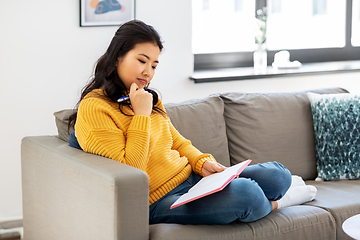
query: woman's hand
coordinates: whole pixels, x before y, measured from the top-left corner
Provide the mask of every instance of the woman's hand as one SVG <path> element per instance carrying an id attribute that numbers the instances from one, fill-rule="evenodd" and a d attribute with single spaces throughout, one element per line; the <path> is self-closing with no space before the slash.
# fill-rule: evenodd
<path id="1" fill-rule="evenodd" d="M 152 94 L 139 87 L 136 83 L 132 83 L 130 87 L 130 94 L 129 94 L 132 107 L 135 114 L 135 115 L 139 115 L 150 116 L 152 111 L 153 103 L 153 98 Z"/>
<path id="2" fill-rule="evenodd" d="M 217 172 L 221 172 L 225 170 L 227 168 L 219 163 L 210 161 L 206 161 L 203 165 L 201 172 L 201 174 L 204 178 L 205 177 Z"/>

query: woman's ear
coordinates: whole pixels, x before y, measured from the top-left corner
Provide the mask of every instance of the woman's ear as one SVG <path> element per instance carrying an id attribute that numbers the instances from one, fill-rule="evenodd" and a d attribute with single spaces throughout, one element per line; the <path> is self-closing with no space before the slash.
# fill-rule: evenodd
<path id="1" fill-rule="evenodd" d="M 116 67 L 118 67 L 119 62 L 121 62 L 121 57 L 118 57 L 116 61 L 116 65 L 115 63 Z"/>

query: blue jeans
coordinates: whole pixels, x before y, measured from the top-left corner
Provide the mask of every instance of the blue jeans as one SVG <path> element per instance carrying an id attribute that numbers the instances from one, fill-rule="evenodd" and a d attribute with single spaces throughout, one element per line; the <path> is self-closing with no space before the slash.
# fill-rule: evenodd
<path id="1" fill-rule="evenodd" d="M 70 133 L 69 140 L 69 145 L 72 147 L 82 150 L 81 146 L 79 144 L 76 136 L 75 135 L 75 131 L 73 131 Z"/>
<path id="2" fill-rule="evenodd" d="M 275 162 L 266 163 L 248 166 L 241 174 L 239 178 L 235 179 L 226 187 L 221 191 L 172 209 L 170 207 L 181 195 L 185 193 L 202 178 L 199 174 L 192 173 L 188 179 L 149 207 L 150 224 L 163 223 L 196 224 L 227 224 L 236 220 L 243 222 L 251 222 L 260 219 L 269 214 L 272 210 L 272 205 L 270 201 L 275 201 L 280 199 L 286 192 L 291 184 L 291 173 L 286 167 L 279 163 Z"/>

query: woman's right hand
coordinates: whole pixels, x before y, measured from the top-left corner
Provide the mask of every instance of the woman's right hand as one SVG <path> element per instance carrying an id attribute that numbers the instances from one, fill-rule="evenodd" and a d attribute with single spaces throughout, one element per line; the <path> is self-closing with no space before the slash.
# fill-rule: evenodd
<path id="1" fill-rule="evenodd" d="M 152 94 L 139 87 L 136 83 L 132 83 L 130 87 L 130 94 L 129 94 L 132 107 L 135 114 L 135 115 L 139 115 L 150 116 L 152 111 L 153 103 L 153 98 Z"/>
<path id="2" fill-rule="evenodd" d="M 227 168 L 219 163 L 210 161 L 205 161 L 201 170 L 201 175 L 204 177 L 211 175 L 214 173 L 221 172 L 225 170 Z"/>

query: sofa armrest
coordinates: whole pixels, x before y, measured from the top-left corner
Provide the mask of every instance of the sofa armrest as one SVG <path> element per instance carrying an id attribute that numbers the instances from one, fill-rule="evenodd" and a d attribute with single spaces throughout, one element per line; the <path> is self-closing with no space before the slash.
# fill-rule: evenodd
<path id="1" fill-rule="evenodd" d="M 23 198 L 24 235 L 27 240 L 69 239 L 149 239 L 149 192 L 148 177 L 143 171 L 103 157 L 87 153 L 70 147 L 67 143 L 55 136 L 38 136 L 36 137 L 26 137 L 22 140 L 21 151 Z"/>

